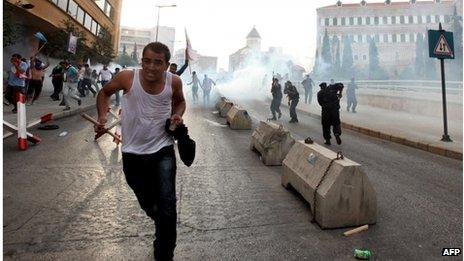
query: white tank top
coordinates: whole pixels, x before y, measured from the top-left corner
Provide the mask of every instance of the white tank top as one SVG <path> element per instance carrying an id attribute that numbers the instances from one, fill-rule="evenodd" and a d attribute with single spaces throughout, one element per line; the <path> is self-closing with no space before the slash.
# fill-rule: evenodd
<path id="1" fill-rule="evenodd" d="M 122 152 L 137 154 L 151 154 L 156 152 L 165 147 L 173 144 L 173 139 L 165 132 L 165 120 L 171 117 L 172 87 L 172 74 L 169 72 L 165 72 L 165 85 L 161 93 L 155 95 L 147 93 L 143 88 L 140 82 L 140 69 L 134 70 L 134 74 L 132 86 L 129 91 L 122 96 L 122 108 L 121 121 L 122 141 Z"/>

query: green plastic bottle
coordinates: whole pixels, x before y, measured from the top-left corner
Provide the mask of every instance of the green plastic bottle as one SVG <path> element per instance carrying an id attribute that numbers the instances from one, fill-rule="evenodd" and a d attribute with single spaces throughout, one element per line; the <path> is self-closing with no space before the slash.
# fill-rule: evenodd
<path id="1" fill-rule="evenodd" d="M 369 260 L 372 255 L 371 251 L 370 251 L 366 249 L 355 249 L 354 252 L 354 257 L 358 259 L 365 260 Z"/>

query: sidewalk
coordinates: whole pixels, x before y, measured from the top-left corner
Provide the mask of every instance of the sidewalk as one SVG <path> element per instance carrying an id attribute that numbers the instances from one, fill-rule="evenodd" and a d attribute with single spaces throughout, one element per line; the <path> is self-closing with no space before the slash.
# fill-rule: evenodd
<path id="1" fill-rule="evenodd" d="M 93 96 L 92 93 L 84 98 L 82 98 L 82 103 L 80 107 L 75 100 L 71 100 L 70 103 L 71 110 L 67 111 L 63 111 L 64 106 L 59 106 L 60 101 L 54 101 L 49 97 L 53 91 L 49 90 L 43 90 L 38 100 L 34 102 L 32 106 L 26 105 L 26 115 L 28 124 L 33 121 L 39 119 L 43 116 L 47 114 L 52 113 L 52 121 L 46 123 L 44 124 L 56 124 L 53 121 L 62 118 L 71 116 L 85 111 L 90 110 L 96 107 L 96 100 Z M 17 114 L 11 112 L 13 105 L 6 106 L 8 105 L 3 104 L 3 120 L 13 124 L 17 126 Z M 3 138 L 9 137 L 13 134 L 4 130 L 3 134 Z"/>
<path id="2" fill-rule="evenodd" d="M 346 102 L 341 102 L 340 116 L 342 123 L 342 128 L 350 129 L 368 135 L 424 150 L 437 154 L 453 158 L 462 160 L 463 145 L 462 126 L 462 114 L 460 121 L 452 121 L 448 119 L 448 134 L 454 142 L 444 142 L 440 141 L 443 134 L 443 118 L 431 117 L 402 112 L 383 109 L 358 104 L 357 109 L 357 113 L 346 112 Z M 312 104 L 305 104 L 303 99 L 301 99 L 296 109 L 304 113 L 309 113 L 312 117 L 320 118 L 321 111 L 320 107 L 314 99 Z M 287 106 L 283 101 L 282 105 Z"/>

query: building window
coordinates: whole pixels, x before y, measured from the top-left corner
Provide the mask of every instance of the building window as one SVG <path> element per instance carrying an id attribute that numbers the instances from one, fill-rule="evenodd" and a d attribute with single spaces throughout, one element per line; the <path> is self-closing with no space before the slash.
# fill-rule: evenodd
<path id="1" fill-rule="evenodd" d="M 325 18 L 325 26 L 329 26 L 329 18 Z"/>
<path id="2" fill-rule="evenodd" d="M 331 19 L 333 18 L 329 19 L 329 26 L 333 26 L 333 19 Z"/>
<path id="3" fill-rule="evenodd" d="M 439 15 L 439 20 L 442 24 L 443 23 L 445 22 L 444 15 Z"/>
<path id="4" fill-rule="evenodd" d="M 429 14 L 426 18 L 426 22 L 429 23 L 431 23 L 431 17 Z"/>
<path id="5" fill-rule="evenodd" d="M 91 30 L 91 24 L 93 19 L 87 12 L 85 16 L 85 21 L 84 26 L 89 30 Z"/>
<path id="6" fill-rule="evenodd" d="M 350 25 L 354 25 L 354 17 L 350 17 L 349 19 L 349 23 Z"/>
<path id="7" fill-rule="evenodd" d="M 409 36 L 409 41 L 411 42 L 415 42 L 414 34 L 415 35 L 414 33 L 410 33 Z"/>
<path id="8" fill-rule="evenodd" d="M 59 0 L 58 2 L 58 6 L 64 11 L 66 12 L 67 11 L 68 1 L 69 0 Z"/>
<path id="9" fill-rule="evenodd" d="M 371 18 L 370 17 L 366 17 L 366 24 L 369 25 L 371 24 Z"/>
<path id="10" fill-rule="evenodd" d="M 396 16 L 391 16 L 391 22 L 392 24 L 396 24 L 397 20 L 396 22 Z"/>
<path id="11" fill-rule="evenodd" d="M 387 18 L 387 24 L 390 24 L 388 25 L 392 24 L 392 18 L 393 17 L 389 16 Z"/>
<path id="12" fill-rule="evenodd" d="M 346 25 L 346 19 L 347 18 L 343 17 L 341 19 L 341 25 L 344 25 L 342 26 Z"/>
<path id="13" fill-rule="evenodd" d="M 388 43 L 391 43 L 392 41 L 392 36 L 393 35 L 389 34 L 387 36 Z"/>
<path id="14" fill-rule="evenodd" d="M 358 55 L 354 55 L 354 60 L 358 60 Z"/>
<path id="15" fill-rule="evenodd" d="M 96 22 L 95 30 L 94 34 L 98 36 L 99 34 L 100 29 L 100 25 L 97 23 Z"/>
<path id="16" fill-rule="evenodd" d="M 367 43 L 367 36 L 366 35 L 362 35 L 361 38 L 361 42 L 363 43 Z"/>
<path id="17" fill-rule="evenodd" d="M 405 17 L 404 16 L 400 16 L 400 24 L 405 24 Z"/>
<path id="18" fill-rule="evenodd" d="M 337 26 L 337 21 L 338 23 L 337 18 L 333 18 L 333 25 L 336 26 Z"/>
<path id="19" fill-rule="evenodd" d="M 451 20 L 450 15 L 445 15 L 444 18 L 445 23 L 450 23 Z"/>
<path id="20" fill-rule="evenodd" d="M 350 35 L 349 37 L 351 42 L 353 42 L 351 43 L 355 42 L 355 36 L 354 35 Z"/>
<path id="21" fill-rule="evenodd" d="M 105 6 L 105 2 L 107 1 L 104 0 L 95 0 L 95 2 L 100 9 L 103 10 L 104 10 Z"/>
<path id="22" fill-rule="evenodd" d="M 379 25 L 379 17 L 374 17 L 374 23 L 375 25 Z"/>
<path id="23" fill-rule="evenodd" d="M 362 18 L 361 17 L 357 17 L 357 23 L 358 25 L 362 25 Z"/>
<path id="24" fill-rule="evenodd" d="M 380 42 L 380 38 L 378 34 L 377 33 L 374 37 L 375 42 L 378 43 Z"/>
<path id="25" fill-rule="evenodd" d="M 77 19 L 79 23 L 84 24 L 84 20 L 85 12 L 81 9 L 83 8 L 78 7 L 77 10 Z"/>
<path id="26" fill-rule="evenodd" d="M 405 34 L 401 34 L 400 36 L 401 42 L 406 42 L 406 38 Z"/>
<path id="27" fill-rule="evenodd" d="M 320 19 L 320 24 L 321 26 L 326 25 L 324 23 L 324 19 Z"/>
<path id="28" fill-rule="evenodd" d="M 387 24 L 388 23 L 388 19 L 385 15 L 383 18 L 382 16 L 382 20 L 383 24 Z"/>
<path id="29" fill-rule="evenodd" d="M 395 43 L 397 42 L 397 36 L 398 35 L 394 34 L 392 36 L 392 42 Z"/>
<path id="30" fill-rule="evenodd" d="M 70 0 L 68 5 L 68 9 L 67 10 L 68 14 L 74 18 L 76 18 L 77 13 L 77 9 L 78 5 L 76 4 L 74 0 Z"/>
<path id="31" fill-rule="evenodd" d="M 108 17 L 112 18 L 113 9 L 111 5 L 107 2 L 106 3 L 105 9 L 105 13 Z"/>
<path id="32" fill-rule="evenodd" d="M 414 23 L 414 21 L 413 16 L 409 15 L 411 16 L 408 16 L 408 23 L 410 24 Z"/>
<path id="33" fill-rule="evenodd" d="M 413 16 L 413 23 L 416 24 L 421 22 L 418 22 L 418 17 L 420 20 L 420 15 L 419 17 L 417 16 Z"/>

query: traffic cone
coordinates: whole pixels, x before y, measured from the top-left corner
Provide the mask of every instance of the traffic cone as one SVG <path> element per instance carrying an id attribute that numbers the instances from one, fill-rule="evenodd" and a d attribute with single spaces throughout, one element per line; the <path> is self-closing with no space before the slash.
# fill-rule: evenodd
<path id="1" fill-rule="evenodd" d="M 17 98 L 17 111 L 18 133 L 18 149 L 21 150 L 26 150 L 28 146 L 27 141 L 27 128 L 26 111 L 26 107 L 25 105 L 26 101 L 26 97 L 23 93 L 18 93 Z"/>

